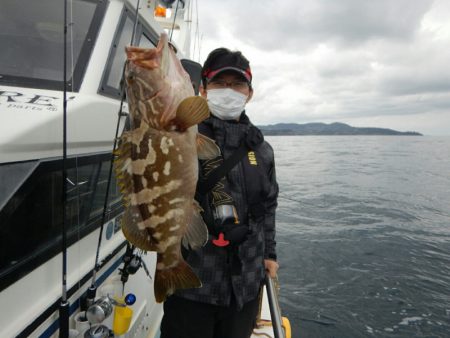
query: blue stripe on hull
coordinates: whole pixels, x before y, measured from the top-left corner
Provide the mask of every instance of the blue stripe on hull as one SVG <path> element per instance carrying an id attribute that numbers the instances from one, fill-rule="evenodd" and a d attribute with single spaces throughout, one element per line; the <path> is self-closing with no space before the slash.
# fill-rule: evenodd
<path id="1" fill-rule="evenodd" d="M 122 262 L 122 257 L 124 256 L 122 256 L 114 262 L 97 280 L 97 285 L 101 285 L 119 266 Z M 59 328 L 59 320 L 55 320 L 39 337 L 40 338 L 47 338 L 52 336 Z M 81 297 L 77 299 L 70 305 L 69 314 L 71 316 L 74 314 L 79 307 L 79 305 Z"/>

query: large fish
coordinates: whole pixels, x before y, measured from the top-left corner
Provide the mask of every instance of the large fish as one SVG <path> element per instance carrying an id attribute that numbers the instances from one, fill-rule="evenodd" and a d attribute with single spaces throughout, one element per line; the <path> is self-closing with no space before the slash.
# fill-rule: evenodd
<path id="1" fill-rule="evenodd" d="M 115 171 L 126 209 L 122 221 L 122 230 L 127 239 L 137 247 L 144 250 L 157 252 L 157 263 L 154 282 L 155 300 L 161 302 L 177 289 L 199 287 L 202 283 L 181 256 L 181 242 L 193 248 L 203 245 L 207 239 L 207 229 L 199 213 L 200 209 L 194 198 L 198 175 L 198 159 L 214 158 L 219 155 L 219 150 L 213 141 L 197 133 L 197 124 L 209 116 L 208 106 L 203 98 L 194 96 L 193 87 L 188 74 L 184 70 L 167 40 L 167 34 L 162 34 L 157 48 L 149 49 L 134 47 L 126 47 L 127 61 L 125 74 L 127 95 L 130 112 L 131 130 L 124 132 L 120 139 L 115 164 Z"/>

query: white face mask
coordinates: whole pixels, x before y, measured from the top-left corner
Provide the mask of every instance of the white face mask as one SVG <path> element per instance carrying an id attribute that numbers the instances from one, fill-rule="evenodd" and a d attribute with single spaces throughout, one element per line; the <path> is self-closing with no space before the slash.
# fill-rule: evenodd
<path id="1" fill-rule="evenodd" d="M 230 88 L 222 88 L 220 89 L 212 89 L 207 91 L 207 100 L 209 108 L 212 114 L 220 119 L 225 120 L 237 120 L 243 111 L 245 107 L 247 100 L 248 96 L 234 90 Z"/>

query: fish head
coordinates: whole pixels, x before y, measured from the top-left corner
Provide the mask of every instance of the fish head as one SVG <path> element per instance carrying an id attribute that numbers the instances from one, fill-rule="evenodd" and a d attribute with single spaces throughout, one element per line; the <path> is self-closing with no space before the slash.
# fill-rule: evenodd
<path id="1" fill-rule="evenodd" d="M 154 48 L 126 47 L 127 61 L 125 72 L 128 101 L 130 108 L 130 113 L 135 123 L 144 120 L 150 127 L 160 130 L 172 130 L 178 106 L 186 97 L 194 96 L 194 90 L 188 74 L 184 70 L 174 51 L 169 45 L 166 33 L 162 34 L 158 45 Z"/>

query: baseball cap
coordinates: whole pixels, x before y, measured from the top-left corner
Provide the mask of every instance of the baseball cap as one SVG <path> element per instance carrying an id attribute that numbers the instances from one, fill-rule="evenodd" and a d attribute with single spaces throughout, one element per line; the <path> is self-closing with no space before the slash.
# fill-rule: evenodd
<path id="1" fill-rule="evenodd" d="M 219 74 L 225 71 L 233 71 L 239 73 L 242 77 L 246 79 L 250 85 L 252 80 L 252 75 L 250 67 L 249 62 L 242 54 L 240 51 L 232 51 L 228 49 L 224 48 L 219 48 L 212 51 L 208 56 L 204 64 L 202 71 L 202 78 L 204 85 L 215 77 Z"/>

